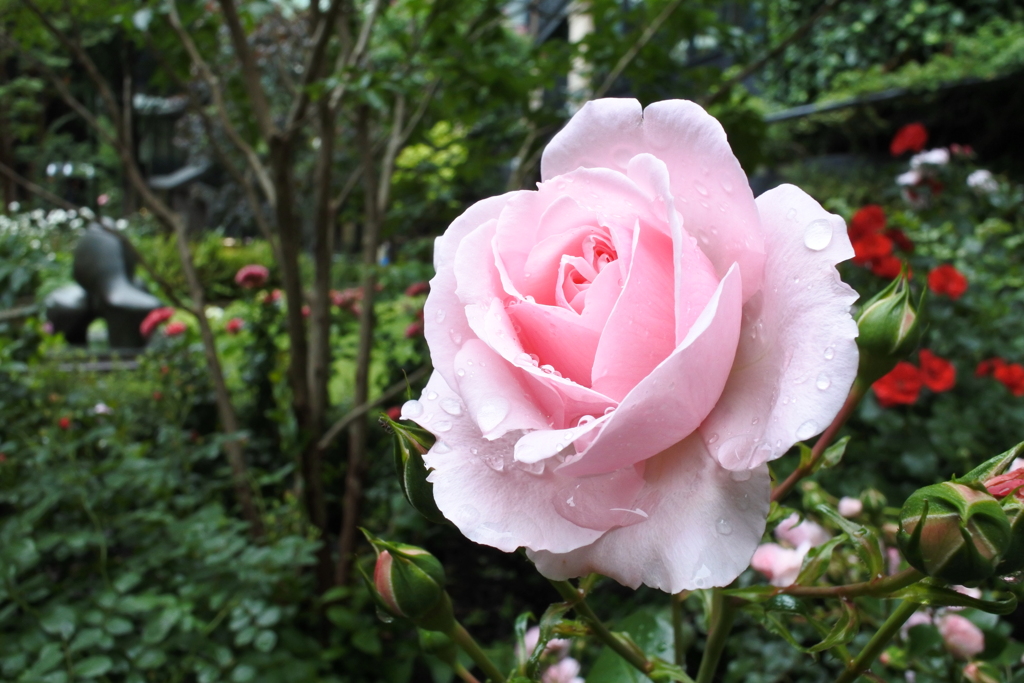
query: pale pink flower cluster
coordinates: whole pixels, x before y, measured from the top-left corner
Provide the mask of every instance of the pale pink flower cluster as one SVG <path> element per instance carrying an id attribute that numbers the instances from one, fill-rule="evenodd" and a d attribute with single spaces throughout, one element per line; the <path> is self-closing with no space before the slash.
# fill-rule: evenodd
<path id="1" fill-rule="evenodd" d="M 913 627 L 921 625 L 933 625 L 938 629 L 947 650 L 957 658 L 970 659 L 981 653 L 985 648 L 985 636 L 981 629 L 967 618 L 957 613 L 962 608 L 950 607 L 934 611 L 925 610 L 914 613 L 901 628 L 901 635 L 905 640 Z M 954 586 L 954 590 L 971 597 L 980 598 L 982 594 L 979 589 L 960 586 Z"/>
<path id="2" fill-rule="evenodd" d="M 585 683 L 584 679 L 579 677 L 580 663 L 569 655 L 570 641 L 565 639 L 556 638 L 551 640 L 546 644 L 543 657 L 549 661 L 554 660 L 542 672 L 541 683 Z M 523 644 L 523 652 L 520 652 L 520 657 L 524 659 L 528 658 L 536 647 L 540 636 L 540 627 L 533 627 L 525 633 Z"/>
<path id="3" fill-rule="evenodd" d="M 811 520 L 800 521 L 798 513 L 794 513 L 775 528 L 775 536 L 783 545 L 772 543 L 764 544 L 758 547 L 751 561 L 751 567 L 764 575 L 772 585 L 782 587 L 792 585 L 799 574 L 804 559 L 810 550 L 827 542 L 831 537 L 827 530 Z"/>

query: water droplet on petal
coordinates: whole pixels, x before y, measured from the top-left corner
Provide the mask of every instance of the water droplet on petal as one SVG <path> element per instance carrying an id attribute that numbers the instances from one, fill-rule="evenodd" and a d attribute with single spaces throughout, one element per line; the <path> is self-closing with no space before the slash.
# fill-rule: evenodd
<path id="1" fill-rule="evenodd" d="M 716 523 L 716 531 L 721 535 L 726 536 L 731 534 L 733 530 L 731 525 L 725 518 L 719 518 Z"/>
<path id="2" fill-rule="evenodd" d="M 708 188 L 700 182 L 698 181 L 694 183 L 694 187 L 701 196 L 708 196 Z"/>
<path id="3" fill-rule="evenodd" d="M 437 422 L 433 426 L 434 430 L 438 432 L 446 432 L 450 430 L 452 426 L 451 422 L 446 420 L 442 420 Z"/>
<path id="4" fill-rule="evenodd" d="M 796 220 L 797 212 L 796 208 L 790 208 L 786 214 L 786 218 L 791 221 Z"/>
<path id="5" fill-rule="evenodd" d="M 607 415 L 611 413 L 615 410 L 615 406 L 608 406 L 603 412 L 604 415 Z"/>
<path id="6" fill-rule="evenodd" d="M 510 403 L 505 398 L 499 397 L 494 397 L 484 401 L 480 408 L 477 410 L 476 421 L 483 433 L 487 433 L 493 430 L 504 420 L 508 413 L 510 408 Z"/>
<path id="7" fill-rule="evenodd" d="M 745 469 L 735 470 L 730 472 L 730 477 L 733 481 L 738 482 L 742 482 L 747 481 L 751 478 L 752 474 L 751 470 Z"/>
<path id="8" fill-rule="evenodd" d="M 515 465 L 528 473 L 539 476 L 543 474 L 545 466 L 544 459 L 533 463 L 530 463 L 515 461 Z"/>
<path id="9" fill-rule="evenodd" d="M 693 583 L 696 588 L 704 588 L 707 584 L 707 580 L 711 573 L 710 569 L 703 563 L 693 577 Z"/>
<path id="10" fill-rule="evenodd" d="M 443 399 L 440 404 L 442 409 L 450 415 L 457 416 L 462 414 L 462 408 L 459 399 L 448 397 L 450 398 Z"/>
<path id="11" fill-rule="evenodd" d="M 411 400 L 402 405 L 401 414 L 402 419 L 414 419 L 421 416 L 424 411 L 423 405 L 417 400 Z"/>
<path id="12" fill-rule="evenodd" d="M 435 314 L 435 321 L 440 324 L 445 318 L 445 311 L 442 309 L 438 309 Z"/>
<path id="13" fill-rule="evenodd" d="M 751 424 L 753 425 L 757 425 L 759 422 L 760 421 L 758 417 L 754 417 L 753 419 L 752 417 Z"/>
<path id="14" fill-rule="evenodd" d="M 438 396 L 437 392 L 435 391 L 431 391 L 426 394 L 426 399 L 431 400 L 436 400 Z"/>
<path id="15" fill-rule="evenodd" d="M 461 334 L 456 330 L 453 327 L 450 331 L 450 337 L 455 344 L 461 344 L 463 339 Z"/>
<path id="16" fill-rule="evenodd" d="M 443 441 L 437 440 L 431 449 L 430 452 L 434 454 L 445 454 L 451 452 L 451 447 Z"/>
<path id="17" fill-rule="evenodd" d="M 731 193 L 733 190 L 733 185 L 727 180 L 722 180 L 721 183 L 722 188 L 728 193 Z"/>
<path id="18" fill-rule="evenodd" d="M 800 425 L 796 432 L 797 439 L 802 440 L 808 439 L 815 435 L 818 431 L 817 423 L 812 420 L 809 420 Z"/>
<path id="19" fill-rule="evenodd" d="M 719 439 L 719 435 L 717 433 L 713 433 L 709 438 L 707 442 L 708 444 L 712 444 L 716 443 Z"/>
<path id="20" fill-rule="evenodd" d="M 460 368 L 456 372 L 457 376 L 462 377 L 464 377 L 466 373 L 465 370 Z"/>
<path id="21" fill-rule="evenodd" d="M 823 391 L 828 389 L 831 385 L 831 381 L 828 375 L 822 372 L 818 377 L 816 381 L 816 386 L 818 389 Z"/>
<path id="22" fill-rule="evenodd" d="M 811 222 L 806 228 L 804 234 L 804 243 L 807 248 L 814 251 L 820 251 L 826 248 L 831 241 L 833 232 L 832 223 L 826 219 L 818 219 Z"/>
<path id="23" fill-rule="evenodd" d="M 824 350 L 824 357 L 828 360 L 832 360 L 835 356 L 835 348 L 832 344 Z"/>
<path id="24" fill-rule="evenodd" d="M 486 466 L 495 471 L 500 472 L 504 471 L 505 467 L 505 463 L 504 459 L 501 455 L 490 450 L 486 450 L 484 454 L 480 456 Z"/>

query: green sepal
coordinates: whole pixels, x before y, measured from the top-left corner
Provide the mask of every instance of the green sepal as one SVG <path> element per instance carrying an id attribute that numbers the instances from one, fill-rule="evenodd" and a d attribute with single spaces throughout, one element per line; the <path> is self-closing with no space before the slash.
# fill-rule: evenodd
<path id="1" fill-rule="evenodd" d="M 435 656 L 450 666 L 454 667 L 457 662 L 458 652 L 458 648 L 454 642 L 445 634 L 438 631 L 427 630 L 422 628 L 418 630 L 420 648 L 422 652 Z"/>
<path id="2" fill-rule="evenodd" d="M 555 637 L 554 630 L 562 621 L 566 613 L 571 609 L 571 605 L 566 602 L 553 603 L 546 609 L 539 622 L 539 635 L 537 643 L 526 663 L 526 675 L 532 678 L 535 676 L 548 643 Z"/>
<path id="3" fill-rule="evenodd" d="M 898 362 L 909 355 L 919 343 L 925 327 L 923 313 L 928 288 L 923 289 L 916 311 L 912 303 L 910 288 L 905 265 L 899 276 L 873 298 L 865 303 L 857 317 L 859 333 L 857 339 L 860 355 L 857 382 L 864 386 L 868 386 L 892 370 Z"/>
<path id="4" fill-rule="evenodd" d="M 1024 451 L 1024 441 L 1003 453 L 988 460 L 959 478 L 953 477 L 954 483 L 969 484 L 982 484 L 986 481 L 1005 472 L 1016 458 L 1020 457 Z"/>
<path id="5" fill-rule="evenodd" d="M 430 471 L 423 462 L 423 456 L 434 445 L 434 436 L 415 424 L 402 424 L 382 415 L 379 422 L 392 434 L 395 467 L 403 493 L 411 506 L 430 521 L 441 524 L 448 523 L 437 507 L 433 494 L 433 484 L 426 479 Z"/>
<path id="6" fill-rule="evenodd" d="M 997 600 L 986 600 L 978 599 L 928 581 L 922 581 L 898 592 L 889 597 L 909 600 L 933 607 L 969 607 L 992 614 L 1001 615 L 1008 615 L 1015 611 L 1018 601 L 1016 596 L 1011 593 L 1004 593 L 1007 597 Z"/>
<path id="7" fill-rule="evenodd" d="M 522 674 L 530 653 L 526 653 L 525 642 L 525 636 L 529 626 L 529 622 L 536 618 L 531 612 L 523 612 L 518 615 L 514 623 L 514 634 L 516 646 L 515 650 L 517 654 L 517 666 Z"/>
<path id="8" fill-rule="evenodd" d="M 843 517 L 829 506 L 821 505 L 815 509 L 821 514 L 826 516 L 840 528 L 850 539 L 856 543 L 855 550 L 867 568 L 870 576 L 875 577 L 884 574 L 885 564 L 881 541 L 875 531 L 869 527 L 854 522 Z"/>
<path id="9" fill-rule="evenodd" d="M 650 660 L 652 665 L 651 670 L 647 673 L 647 677 L 656 682 L 663 681 L 675 681 L 683 683 L 692 683 L 692 680 L 680 666 L 665 661 L 656 657 Z"/>

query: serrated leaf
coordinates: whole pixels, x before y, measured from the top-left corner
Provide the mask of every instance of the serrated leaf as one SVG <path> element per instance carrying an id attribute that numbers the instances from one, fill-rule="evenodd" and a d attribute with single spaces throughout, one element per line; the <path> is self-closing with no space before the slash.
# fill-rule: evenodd
<path id="1" fill-rule="evenodd" d="M 808 649 L 807 652 L 814 653 L 823 651 L 839 645 L 844 645 L 852 640 L 859 631 L 859 614 L 854 604 L 850 601 L 843 600 L 841 603 L 843 610 L 841 615 L 822 642 Z"/>

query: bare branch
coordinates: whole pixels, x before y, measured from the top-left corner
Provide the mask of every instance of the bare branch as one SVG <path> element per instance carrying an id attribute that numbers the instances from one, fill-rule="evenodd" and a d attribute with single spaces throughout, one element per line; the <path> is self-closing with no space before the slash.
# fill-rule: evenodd
<path id="1" fill-rule="evenodd" d="M 243 83 L 250 100 L 260 133 L 267 141 L 278 133 L 273 121 L 270 106 L 263 88 L 258 70 L 236 7 L 234 0 L 218 0 L 228 28 L 234 50 L 241 64 L 243 77 Z"/>
<path id="2" fill-rule="evenodd" d="M 745 67 L 735 75 L 725 81 L 709 96 L 700 103 L 706 107 L 718 101 L 728 93 L 732 86 L 742 81 L 765 66 L 769 62 L 781 55 L 785 49 L 808 33 L 814 24 L 839 4 L 840 0 L 828 0 L 802 24 L 793 31 L 789 36 L 760 58 Z"/>
<path id="3" fill-rule="evenodd" d="M 219 80 L 202 56 L 191 37 L 183 26 L 174 0 L 169 0 L 167 4 L 169 10 L 168 15 L 169 22 L 188 53 L 193 63 L 210 90 L 219 118 L 227 136 L 245 157 L 269 203 L 273 206 L 276 201 L 276 194 L 268 173 L 254 150 L 241 136 L 230 120 Z M 178 80 L 172 69 L 167 68 L 174 79 Z"/>
<path id="4" fill-rule="evenodd" d="M 373 0 L 369 15 L 365 20 L 362 25 L 355 45 L 342 66 L 343 74 L 340 82 L 331 93 L 328 106 L 333 110 L 337 109 L 349 83 L 349 70 L 361 63 L 367 51 L 375 22 L 379 16 L 382 5 L 382 0 Z"/>
<path id="5" fill-rule="evenodd" d="M 297 122 L 303 118 L 310 99 L 310 86 L 320 77 L 330 38 L 333 34 L 336 20 L 342 4 L 345 0 L 332 0 L 328 10 L 320 17 L 314 37 L 314 46 L 304 66 L 303 80 L 298 90 L 298 95 L 293 104 L 284 127 L 285 135 L 289 135 L 293 132 Z"/>
<path id="6" fill-rule="evenodd" d="M 595 99 L 602 97 L 612 86 L 622 73 L 636 57 L 640 51 L 645 47 L 665 22 L 676 10 L 682 4 L 682 0 L 671 0 L 645 29 L 634 43 L 620 58 L 599 87 L 592 96 Z"/>

